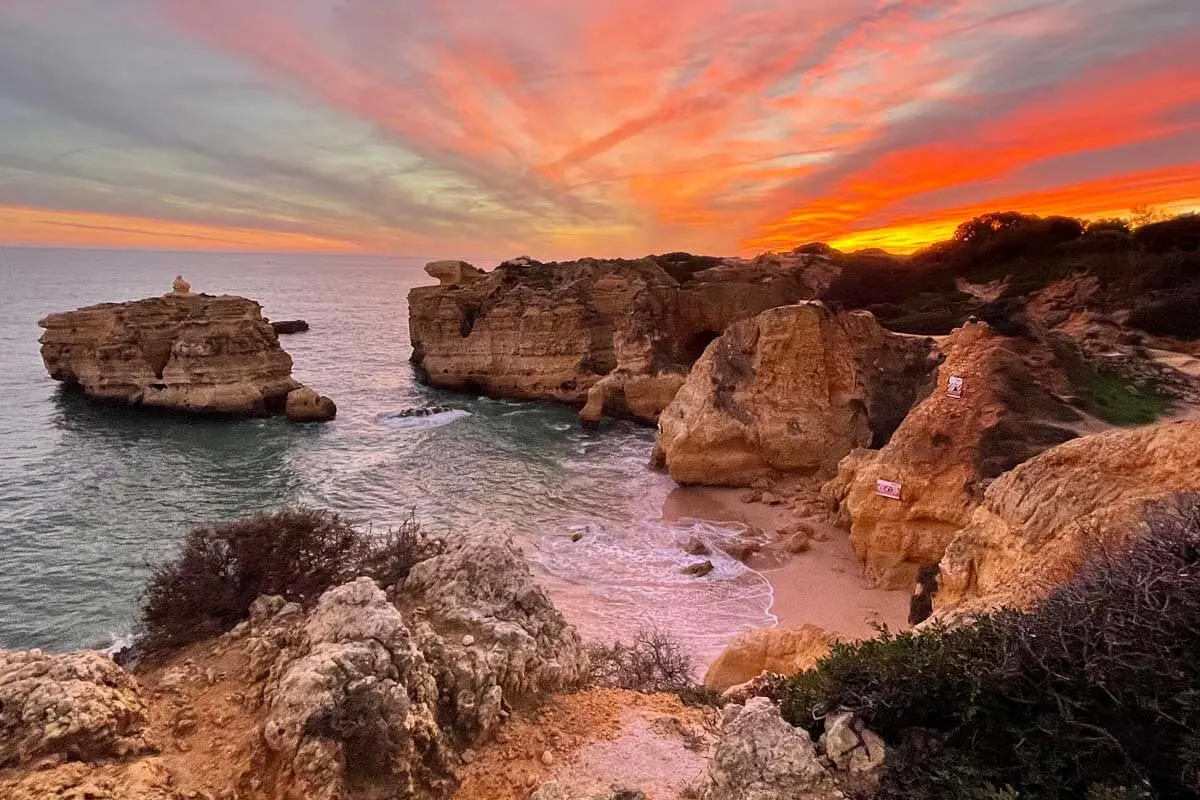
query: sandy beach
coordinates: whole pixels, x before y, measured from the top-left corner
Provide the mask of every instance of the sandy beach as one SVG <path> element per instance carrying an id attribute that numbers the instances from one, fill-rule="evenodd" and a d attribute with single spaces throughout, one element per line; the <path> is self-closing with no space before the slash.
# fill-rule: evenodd
<path id="1" fill-rule="evenodd" d="M 747 564 L 762 574 L 772 585 L 774 599 L 771 611 L 783 628 L 814 624 L 852 640 L 875 635 L 875 625 L 882 624 L 894 631 L 907 628 L 908 591 L 876 589 L 868 583 L 853 555 L 847 533 L 822 520 L 803 514 L 788 504 L 773 505 L 745 501 L 746 490 L 708 487 L 679 487 L 667 497 L 663 513 L 665 521 L 676 522 L 690 518 L 717 523 L 737 523 L 749 529 L 748 538 L 768 541 L 761 552 L 747 559 Z M 781 541 L 771 545 L 772 533 L 802 520 L 811 525 L 816 533 L 808 551 L 794 555 L 784 552 Z"/>

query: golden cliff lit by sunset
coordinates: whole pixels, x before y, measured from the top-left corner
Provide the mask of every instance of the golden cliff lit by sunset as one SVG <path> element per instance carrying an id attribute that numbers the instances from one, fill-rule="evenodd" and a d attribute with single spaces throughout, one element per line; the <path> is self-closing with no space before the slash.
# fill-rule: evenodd
<path id="1" fill-rule="evenodd" d="M 821 239 L 843 249 L 878 247 L 904 253 L 949 236 L 960 221 L 994 209 L 1097 218 L 1128 215 L 1134 205 L 1176 213 L 1200 208 L 1200 37 L 1195 0 L 1117 0 L 1102 3 L 1019 0 L 684 0 L 385 2 L 381 0 L 182 0 L 89 2 L 13 0 L 0 8 L 0 245 L 383 253 L 486 258 L 527 252 L 546 258 L 680 251 L 750 254 Z"/>

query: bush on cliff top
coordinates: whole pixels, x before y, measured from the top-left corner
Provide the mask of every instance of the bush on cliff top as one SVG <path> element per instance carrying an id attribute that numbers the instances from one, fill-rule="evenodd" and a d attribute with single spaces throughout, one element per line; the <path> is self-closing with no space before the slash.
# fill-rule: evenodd
<path id="1" fill-rule="evenodd" d="M 1200 494 L 1181 498 L 1152 517 L 1148 533 L 1122 556 L 1096 558 L 1071 581 L 1030 612 L 1000 611 L 963 628 L 938 627 L 836 647 L 815 669 L 779 684 L 773 691 L 792 724 L 819 733 L 825 715 L 844 708 L 854 710 L 892 746 L 878 798 L 972 797 L 998 786 L 1023 800 L 1112 797 L 1195 797 L 1200 788 Z"/>
<path id="2" fill-rule="evenodd" d="M 404 580 L 413 565 L 437 552 L 441 543 L 422 534 L 414 516 L 398 528 L 380 536 L 329 511 L 301 508 L 261 514 L 240 521 L 197 527 L 188 533 L 177 558 L 155 568 L 141 601 L 143 644 L 150 650 L 181 646 L 227 631 L 248 617 L 249 607 L 258 596 L 275 595 L 306 605 L 313 603 L 327 589 L 365 575 L 388 587 Z"/>

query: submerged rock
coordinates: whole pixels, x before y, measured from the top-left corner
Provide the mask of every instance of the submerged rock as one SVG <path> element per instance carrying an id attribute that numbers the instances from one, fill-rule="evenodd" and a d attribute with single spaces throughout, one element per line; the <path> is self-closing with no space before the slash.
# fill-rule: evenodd
<path id="1" fill-rule="evenodd" d="M 94 400 L 185 412 L 248 415 L 283 413 L 289 393 L 302 386 L 291 377 L 292 359 L 280 346 L 276 335 L 262 315 L 259 303 L 243 298 L 176 291 L 164 296 L 122 303 L 108 303 L 50 315 L 38 322 L 45 331 L 41 339 L 43 361 L 50 376 Z"/>
<path id="2" fill-rule="evenodd" d="M 836 274 L 823 254 L 795 254 L 760 263 L 677 254 L 630 261 L 585 259 L 562 264 L 544 264 L 525 258 L 508 261 L 487 274 L 459 262 L 433 262 L 425 270 L 442 284 L 412 289 L 409 296 L 412 360 L 422 381 L 438 387 L 529 400 L 553 400 L 586 407 L 581 420 L 593 424 L 604 416 L 625 416 L 652 423 L 682 384 L 688 370 L 709 342 L 734 321 L 780 305 L 816 295 Z"/>
<path id="3" fill-rule="evenodd" d="M 833 470 L 841 458 L 855 448 L 886 440 L 913 404 L 937 359 L 931 340 L 894 334 L 883 329 L 869 312 L 835 313 L 820 302 L 775 308 L 732 325 L 704 353 L 659 421 L 659 449 L 671 476 L 679 483 L 751 486 L 761 479 L 786 474 Z"/>

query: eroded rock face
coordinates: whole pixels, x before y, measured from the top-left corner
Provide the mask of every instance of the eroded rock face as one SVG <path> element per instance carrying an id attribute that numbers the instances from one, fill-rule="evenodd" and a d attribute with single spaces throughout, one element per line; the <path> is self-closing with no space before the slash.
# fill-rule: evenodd
<path id="1" fill-rule="evenodd" d="M 442 285 L 412 289 L 409 298 L 412 358 L 421 379 L 437 387 L 529 400 L 553 400 L 587 407 L 585 421 L 594 422 L 604 415 L 629 417 L 652 422 L 670 400 L 704 347 L 732 322 L 776 306 L 813 296 L 837 273 L 822 254 L 796 254 L 751 262 L 673 254 L 634 261 L 583 260 L 559 264 L 544 264 L 524 258 L 504 263 L 489 273 L 436 261 L 426 268 Z"/>
<path id="2" fill-rule="evenodd" d="M 987 489 L 983 502 L 949 544 L 940 565 L 941 588 L 935 600 L 936 614 L 1005 605 L 1024 606 L 1036 601 L 1072 577 L 1090 554 L 1118 551 L 1141 532 L 1147 506 L 1179 492 L 1200 490 L 1200 421 L 1192 420 L 1083 437 L 1048 450 L 1004 475 Z"/>
<path id="3" fill-rule="evenodd" d="M 747 701 L 745 705 L 729 705 L 724 711 L 718 744 L 699 792 L 701 800 L 831 800 L 844 797 L 820 762 L 814 743 L 805 731 L 793 727 L 782 719 L 777 707 L 767 698 L 757 697 Z"/>
<path id="4" fill-rule="evenodd" d="M 660 420 L 658 450 L 671 476 L 679 483 L 748 486 L 761 479 L 792 473 L 812 473 L 836 468 L 838 461 L 853 449 L 887 439 L 919 395 L 938 357 L 930 339 L 893 334 L 881 328 L 869 312 L 834 313 L 818 301 L 772 309 L 733 324 L 707 349 Z"/>
<path id="5" fill-rule="evenodd" d="M 704 677 L 704 686 L 717 691 L 723 691 L 751 680 L 766 672 L 790 676 L 811 668 L 826 655 L 837 640 L 837 636 L 814 625 L 803 625 L 788 629 L 760 629 L 749 631 L 737 637 L 710 666 Z"/>
<path id="6" fill-rule="evenodd" d="M 954 534 L 967 523 L 982 498 L 985 483 L 1040 452 L 1076 436 L 1067 426 L 1082 417 L 1058 397 L 1070 389 L 1052 367 L 1053 353 L 1041 342 L 999 336 L 981 322 L 961 327 L 942 344 L 946 357 L 938 372 L 936 389 L 910 411 L 887 445 L 877 451 L 856 450 L 838 465 L 838 474 L 823 490 L 838 510 L 842 522 L 849 527 L 853 549 L 873 580 L 892 589 L 910 585 L 920 565 L 939 562 Z M 880 480 L 900 485 L 899 499 L 880 493 Z M 951 396 L 950 380 L 961 377 L 961 397 Z"/>
<path id="7" fill-rule="evenodd" d="M 74 760 L 95 760 L 128 756 L 145 750 L 146 707 L 140 697 L 137 682 L 101 652 L 82 652 L 63 655 L 49 655 L 36 651 L 0 651 L 0 767 L 17 766 L 45 757 L 56 757 Z"/>
<path id="8" fill-rule="evenodd" d="M 45 332 L 41 338 L 43 360 L 50 376 L 80 390 L 95 400 L 189 412 L 258 415 L 283 412 L 288 393 L 301 386 L 291 377 L 292 359 L 280 346 L 271 325 L 263 318 L 259 304 L 245 298 L 176 292 L 159 297 L 123 303 L 108 303 L 50 315 L 38 322 Z"/>
<path id="9" fill-rule="evenodd" d="M 421 647 L 434 668 L 446 708 L 452 715 L 456 731 L 468 741 L 484 738 L 504 717 L 503 705 L 572 686 L 588 673 L 588 662 L 582 642 L 531 575 L 527 563 L 511 541 L 488 537 L 464 537 L 444 553 L 415 565 L 403 586 L 403 593 L 422 608 L 431 623 L 418 632 Z M 448 629 L 470 632 L 458 637 L 437 633 Z"/>

